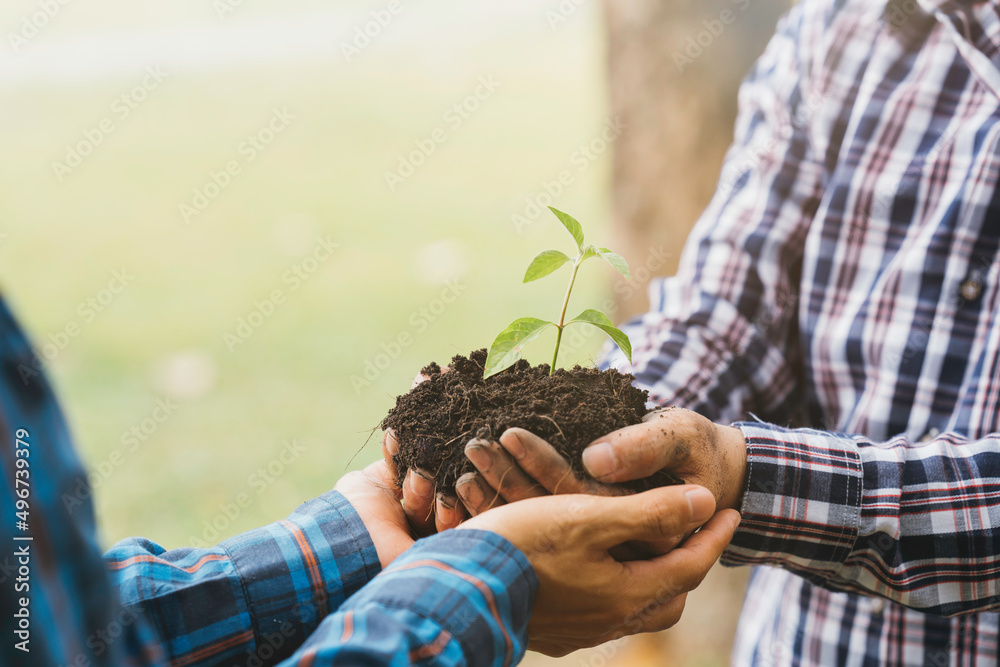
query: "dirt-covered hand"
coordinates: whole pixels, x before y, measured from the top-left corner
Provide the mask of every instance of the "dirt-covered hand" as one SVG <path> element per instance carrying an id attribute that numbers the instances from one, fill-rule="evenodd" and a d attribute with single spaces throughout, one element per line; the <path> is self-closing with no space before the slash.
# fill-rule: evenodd
<path id="1" fill-rule="evenodd" d="M 465 449 L 466 455 L 478 471 L 464 475 L 456 483 L 458 496 L 471 515 L 476 516 L 487 509 L 508 503 L 541 496 L 561 494 L 622 495 L 624 490 L 585 477 L 581 478 L 572 470 L 570 462 L 545 440 L 524 429 L 511 427 L 501 435 L 498 442 L 476 439 L 470 440 Z"/>
<path id="2" fill-rule="evenodd" d="M 692 485 L 658 488 L 641 494 L 611 498 L 573 494 L 529 499 L 486 512 L 462 524 L 459 529 L 474 528 L 493 531 L 507 538 L 527 556 L 540 582 L 529 626 L 530 648 L 551 655 L 560 655 L 635 633 L 663 630 L 677 623 L 683 610 L 685 594 L 697 586 L 728 544 L 740 519 L 735 511 L 715 512 L 714 496 L 705 489 Z M 632 541 L 661 541 L 685 535 L 709 520 L 702 529 L 669 553 L 647 560 L 620 562 L 610 553 L 615 546 Z"/>
<path id="3" fill-rule="evenodd" d="M 745 484 L 747 455 L 745 438 L 739 429 L 716 424 L 692 411 L 678 408 L 667 408 L 647 414 L 642 423 L 617 430 L 595 441 L 583 453 L 584 466 L 595 479 L 607 483 L 616 483 L 648 477 L 662 470 L 667 470 L 689 482 L 701 485 L 712 491 L 720 509 L 740 509 Z"/>
<path id="4" fill-rule="evenodd" d="M 408 470 L 401 487 L 396 485 L 398 474 L 393 458 L 400 448 L 393 429 L 387 429 L 383 435 L 382 448 L 383 457 L 392 474 L 393 486 L 403 503 L 404 512 L 415 535 L 421 537 L 455 527 L 469 516 L 455 494 L 436 490 L 432 473 L 420 470 Z M 430 378 L 419 372 L 412 382 L 411 389 Z M 446 366 L 441 369 L 442 373 L 448 372 L 450 368 Z"/>
<path id="5" fill-rule="evenodd" d="M 380 461 L 367 466 L 363 471 L 350 472 L 340 479 L 335 487 L 351 504 L 360 517 L 370 535 L 383 568 L 387 567 L 395 558 L 414 543 L 407 521 L 393 487 L 394 476 L 384 462 Z"/>
<path id="6" fill-rule="evenodd" d="M 455 527 L 469 516 L 454 494 L 436 490 L 432 475 L 428 472 L 420 470 L 408 470 L 401 486 L 395 485 L 398 475 L 393 458 L 398 451 L 399 446 L 394 432 L 390 428 L 383 435 L 382 450 L 384 460 L 391 474 L 391 484 L 397 499 L 401 499 L 405 515 L 415 535 L 421 537 Z"/>

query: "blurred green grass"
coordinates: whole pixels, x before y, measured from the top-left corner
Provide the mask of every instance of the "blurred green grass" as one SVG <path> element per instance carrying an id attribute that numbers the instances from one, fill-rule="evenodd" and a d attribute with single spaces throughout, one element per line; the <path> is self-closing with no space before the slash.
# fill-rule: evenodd
<path id="1" fill-rule="evenodd" d="M 128 73 L 78 83 L 43 82 L 0 89 L 0 233 L 0 286 L 37 342 L 76 320 L 83 330 L 49 365 L 84 459 L 94 467 L 121 449 L 124 460 L 96 487 L 95 496 L 104 545 L 139 534 L 173 548 L 188 544 L 242 492 L 253 501 L 219 531 L 220 539 L 283 517 L 299 503 L 329 489 L 343 473 L 378 457 L 378 423 L 420 367 L 484 345 L 517 315 L 553 315 L 564 287 L 558 278 L 521 287 L 522 271 L 536 251 L 569 243 L 559 225 L 542 216 L 521 235 L 510 218 L 570 161 L 572 153 L 599 133 L 606 119 L 602 46 L 596 8 L 587 6 L 553 31 L 544 17 L 557 3 L 539 4 L 532 20 L 472 36 L 448 18 L 460 14 L 457 2 L 439 2 L 422 50 L 376 42 L 352 63 L 345 63 L 336 47 L 344 35 L 331 35 L 331 58 L 176 70 L 61 184 L 50 166 L 106 114 L 112 101 L 140 81 L 145 62 L 122 66 Z M 190 226 L 183 223 L 177 207 L 237 153 L 238 143 L 264 125 L 275 107 L 288 109 L 296 119 Z M 502 86 L 393 194 L 383 174 L 442 122 L 442 113 L 473 91 L 480 75 L 493 75 Z M 134 4 L 116 1 L 99 3 L 93 12 L 67 5 L 52 27 L 24 48 L 26 52 L 94 31 L 144 21 Z M 580 217 L 590 232 L 606 240 L 608 153 L 576 177 L 556 204 Z M 277 287 L 288 301 L 231 354 L 222 337 Z M 341 246 L 301 288 L 291 293 L 281 277 L 309 251 L 319 235 Z M 361 393 L 349 381 L 402 332 L 412 332 L 414 342 Z M 122 434 L 148 417 L 159 399 L 172 396 L 178 410 L 133 452 L 122 444 Z M 95 296 L 121 268 L 135 279 L 93 322 L 84 325 L 77 304 Z M 441 295 L 443 279 L 457 277 L 465 290 L 422 334 L 415 330 L 409 316 Z M 163 22 L 181 27 L 218 25 L 206 2 L 173 4 Z M 573 304 L 581 310 L 607 296 L 611 270 L 595 269 L 585 276 Z M 255 471 L 274 462 L 289 438 L 305 447 L 274 481 L 258 487 Z M 225 21 L 260 20 L 307 10 L 319 3 L 276 4 L 272 1 Z M 17 2 L 3 17 L 9 30 L 34 4 Z M 589 346 L 561 356 L 566 363 L 595 355 L 597 337 Z M 545 362 L 548 346 L 541 342 L 528 358 Z M 400 29 L 419 12 L 416 5 L 396 19 Z"/>

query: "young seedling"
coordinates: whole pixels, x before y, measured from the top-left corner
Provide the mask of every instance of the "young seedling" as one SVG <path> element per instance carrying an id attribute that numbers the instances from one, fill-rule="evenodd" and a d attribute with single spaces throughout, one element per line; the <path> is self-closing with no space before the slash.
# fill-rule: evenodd
<path id="1" fill-rule="evenodd" d="M 572 271 L 557 323 L 530 317 L 518 318 L 495 338 L 488 353 L 484 371 L 484 380 L 508 368 L 522 358 L 522 348 L 550 327 L 557 327 L 556 342 L 549 374 L 555 371 L 563 330 L 571 324 L 578 323 L 592 325 L 604 331 L 622 350 L 631 361 L 631 346 L 628 336 L 614 326 L 610 319 L 600 311 L 588 309 L 570 321 L 565 320 L 568 305 L 578 271 L 583 262 L 592 257 L 601 257 L 626 278 L 630 279 L 629 266 L 624 258 L 606 248 L 584 244 L 584 235 L 580 223 L 569 215 L 554 208 L 549 207 L 573 238 L 577 248 L 577 254 L 573 258 L 558 250 L 547 250 L 536 256 L 529 266 L 522 282 L 527 283 L 551 274 L 568 262 L 572 262 Z"/>

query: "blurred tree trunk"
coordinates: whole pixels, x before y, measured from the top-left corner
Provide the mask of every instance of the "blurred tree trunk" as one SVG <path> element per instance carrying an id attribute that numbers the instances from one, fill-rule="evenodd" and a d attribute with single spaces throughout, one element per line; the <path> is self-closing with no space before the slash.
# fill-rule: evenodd
<path id="1" fill-rule="evenodd" d="M 620 321 L 648 310 L 646 287 L 652 276 L 674 274 L 686 236 L 714 192 L 725 151 L 732 140 L 739 83 L 770 39 L 779 16 L 791 3 L 772 0 L 605 0 L 612 112 L 626 128 L 615 143 L 613 205 L 614 243 L 633 265 L 633 283 L 616 285 L 620 306 L 615 318 Z M 636 667 L 697 664 L 726 665 L 747 576 L 747 569 L 731 570 L 716 567 L 699 589 L 689 596 L 685 616 L 674 630 L 633 640 L 626 663 L 612 660 L 608 664 Z"/>
<path id="2" fill-rule="evenodd" d="M 626 128 L 616 142 L 614 164 L 613 223 L 616 242 L 630 262 L 649 271 L 640 271 L 631 289 L 621 284 L 616 291 L 620 298 L 618 321 L 647 310 L 646 287 L 649 275 L 673 275 L 685 237 L 713 194 L 725 150 L 731 142 L 739 83 L 771 37 L 778 17 L 790 4 L 784 0 L 605 0 L 612 112 Z M 660 246 L 669 255 L 665 261 L 661 258 Z"/>

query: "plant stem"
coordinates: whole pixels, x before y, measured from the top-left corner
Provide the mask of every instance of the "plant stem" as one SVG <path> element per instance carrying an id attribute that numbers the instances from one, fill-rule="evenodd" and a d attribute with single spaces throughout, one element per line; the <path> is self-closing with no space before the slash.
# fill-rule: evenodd
<path id="1" fill-rule="evenodd" d="M 565 318 L 571 293 L 573 288 L 579 267 L 582 262 L 583 257 L 582 250 L 574 262 L 572 273 L 564 299 L 557 327 L 557 335 L 552 363 L 550 367 L 550 375 L 554 374 L 562 335 L 565 325 Z"/>

